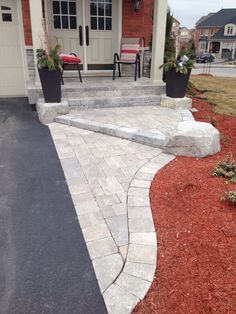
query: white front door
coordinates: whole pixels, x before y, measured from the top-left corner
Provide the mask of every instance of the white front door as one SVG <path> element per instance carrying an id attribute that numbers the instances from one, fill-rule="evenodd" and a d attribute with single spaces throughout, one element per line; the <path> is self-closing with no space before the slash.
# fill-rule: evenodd
<path id="1" fill-rule="evenodd" d="M 118 1 L 112 0 L 90 0 L 85 2 L 85 18 L 86 24 L 85 28 L 86 32 L 86 53 L 88 70 L 112 69 L 113 57 L 114 53 L 119 51 L 117 50 L 118 22 Z"/>
<path id="2" fill-rule="evenodd" d="M 69 0 L 65 1 L 59 0 L 58 1 L 50 0 L 47 5 L 49 32 L 53 45 L 56 43 L 60 44 L 63 53 L 68 53 L 75 52 L 82 60 L 82 64 L 83 70 L 105 70 L 112 69 L 113 57 L 114 53 L 117 52 L 118 47 L 117 43 L 118 29 L 118 0 Z"/>
<path id="3" fill-rule="evenodd" d="M 16 0 L 0 0 L 0 96 L 18 96 L 25 95 L 25 79 L 24 74 L 22 52 L 20 38 L 21 38 L 17 8 Z"/>

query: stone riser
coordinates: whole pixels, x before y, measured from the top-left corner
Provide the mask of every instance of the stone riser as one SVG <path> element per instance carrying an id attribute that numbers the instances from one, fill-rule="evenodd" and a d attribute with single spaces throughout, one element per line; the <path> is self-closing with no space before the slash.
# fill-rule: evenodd
<path id="1" fill-rule="evenodd" d="M 138 143 L 157 148 L 163 148 L 167 141 L 166 136 L 161 134 L 157 134 L 150 132 L 142 130 L 138 131 L 135 129 L 124 127 L 122 127 L 110 124 L 106 124 L 93 121 L 80 118 L 74 118 L 68 114 L 63 116 L 59 116 L 55 118 L 55 122 L 68 125 L 79 128 L 112 136 L 120 138 L 125 139 Z"/>
<path id="2" fill-rule="evenodd" d="M 126 96 L 122 97 L 102 98 L 82 98 L 70 99 L 69 97 L 68 101 L 70 109 L 81 109 L 102 108 L 125 107 L 132 106 L 138 106 L 159 105 L 160 103 L 160 96 L 156 95 L 152 95 L 146 96 L 148 95 L 144 96 L 128 97 Z"/>
<path id="3" fill-rule="evenodd" d="M 67 89 L 62 88 L 62 98 L 70 99 L 75 98 L 80 98 L 78 99 L 89 97 L 116 97 L 131 96 L 154 95 L 160 95 L 165 93 L 165 87 L 161 86 L 142 86 L 138 87 L 136 86 L 135 88 L 131 87 L 131 88 L 104 88 L 106 87 L 96 88 L 98 87 L 90 88 L 86 87 L 82 88 L 81 87 L 75 88 L 65 88 Z M 34 89 L 28 89 L 28 96 L 30 104 L 36 104 L 39 98 L 43 98 L 43 94 L 41 89 L 36 88 Z"/>

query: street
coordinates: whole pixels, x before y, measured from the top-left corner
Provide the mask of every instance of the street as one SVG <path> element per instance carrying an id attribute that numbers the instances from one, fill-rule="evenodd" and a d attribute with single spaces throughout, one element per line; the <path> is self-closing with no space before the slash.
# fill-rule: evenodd
<path id="1" fill-rule="evenodd" d="M 194 74 L 209 73 L 216 76 L 228 77 L 232 77 L 236 78 L 236 66 L 232 67 L 228 66 L 218 65 L 213 63 L 211 64 L 210 65 L 210 72 L 206 72 L 207 68 L 205 68 L 205 73 L 204 70 L 204 65 L 206 66 L 206 64 L 199 64 L 195 64 L 195 69 L 192 70 L 192 74 Z"/>

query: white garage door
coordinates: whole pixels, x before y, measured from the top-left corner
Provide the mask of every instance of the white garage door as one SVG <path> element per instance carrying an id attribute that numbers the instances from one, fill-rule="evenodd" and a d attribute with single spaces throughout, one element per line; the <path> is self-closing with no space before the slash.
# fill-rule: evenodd
<path id="1" fill-rule="evenodd" d="M 16 0 L 0 0 L 0 96 L 19 96 L 25 94 L 25 81 L 23 68 L 22 55 L 20 41 L 20 34 Z"/>

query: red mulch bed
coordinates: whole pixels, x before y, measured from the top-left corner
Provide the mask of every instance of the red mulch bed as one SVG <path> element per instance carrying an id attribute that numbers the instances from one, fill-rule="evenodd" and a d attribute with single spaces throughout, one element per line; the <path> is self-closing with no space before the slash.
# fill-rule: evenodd
<path id="1" fill-rule="evenodd" d="M 216 155 L 202 159 L 183 157 L 179 157 L 164 168 L 156 175 L 152 183 L 150 195 L 154 221 L 157 232 L 158 242 L 158 253 L 157 268 L 154 281 L 145 299 L 139 303 L 133 313 L 146 314 L 152 313 L 167 314 L 179 313 L 188 314 L 212 313 L 229 314 L 236 313 L 236 206 L 221 199 L 225 191 L 232 189 L 236 190 L 236 184 L 225 184 L 225 178 L 214 177 L 210 174 L 216 163 L 230 153 L 236 158 L 236 117 L 232 117 L 213 113 L 211 105 L 201 100 L 194 99 L 194 107 L 200 111 L 194 114 L 197 120 L 212 123 L 218 128 L 221 134 L 222 151 Z"/>

